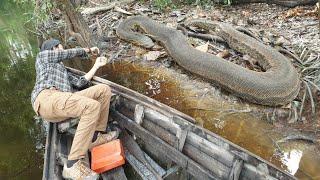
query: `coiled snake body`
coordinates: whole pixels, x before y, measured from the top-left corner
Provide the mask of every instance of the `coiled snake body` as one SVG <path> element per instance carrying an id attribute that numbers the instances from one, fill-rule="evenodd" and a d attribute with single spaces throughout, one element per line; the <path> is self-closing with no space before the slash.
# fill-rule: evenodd
<path id="1" fill-rule="evenodd" d="M 211 80 L 236 95 L 247 100 L 258 104 L 269 105 L 283 105 L 293 100 L 298 94 L 300 87 L 299 77 L 296 70 L 288 59 L 277 51 L 238 31 L 229 25 L 224 23 L 216 23 L 211 21 L 197 20 L 190 21 L 188 24 L 206 29 L 210 29 L 214 28 L 223 39 L 228 43 L 230 47 L 240 52 L 245 53 L 256 59 L 266 72 L 258 72 L 247 69 L 216 56 L 211 54 L 202 52 L 194 48 L 188 44 L 187 39 L 181 32 L 158 23 L 150 18 L 143 16 L 134 16 L 123 21 L 119 26 L 116 32 L 119 37 L 125 40 L 136 43 L 147 48 L 154 46 L 152 39 L 159 41 L 164 45 L 169 55 L 181 66 L 187 70 Z M 134 26 L 139 26 L 148 36 L 139 33 L 132 30 Z"/>

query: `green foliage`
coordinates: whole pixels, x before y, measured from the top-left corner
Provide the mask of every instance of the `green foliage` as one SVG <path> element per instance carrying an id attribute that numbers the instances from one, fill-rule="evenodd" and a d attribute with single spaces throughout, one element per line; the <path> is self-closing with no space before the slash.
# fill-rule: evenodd
<path id="1" fill-rule="evenodd" d="M 32 21 L 36 28 L 40 25 L 52 18 L 51 13 L 52 9 L 56 8 L 55 7 L 55 4 L 51 3 L 53 2 L 49 0 L 41 0 L 37 8 L 36 6 L 33 15 Z"/>
<path id="2" fill-rule="evenodd" d="M 222 0 L 225 2 L 222 2 L 226 5 L 231 5 L 232 4 L 232 0 Z"/>
<path id="3" fill-rule="evenodd" d="M 173 5 L 172 1 L 170 0 L 154 0 L 153 2 L 155 7 L 156 7 L 161 10 L 162 10 L 168 7 L 172 7 Z"/>
<path id="4" fill-rule="evenodd" d="M 45 22 L 46 21 L 51 18 L 51 11 L 55 6 L 55 4 L 50 0 L 40 0 L 38 4 L 37 4 L 36 0 L 13 0 L 14 3 L 20 6 L 28 6 L 32 5 L 33 6 L 29 9 L 34 9 L 34 11 L 32 12 L 25 13 L 28 17 L 29 18 L 27 22 L 32 24 L 36 27 L 41 23 Z"/>
<path id="5" fill-rule="evenodd" d="M 200 6 L 211 5 L 213 2 L 213 0 L 188 0 L 189 2 L 188 1 L 189 4 L 202 5 Z"/>

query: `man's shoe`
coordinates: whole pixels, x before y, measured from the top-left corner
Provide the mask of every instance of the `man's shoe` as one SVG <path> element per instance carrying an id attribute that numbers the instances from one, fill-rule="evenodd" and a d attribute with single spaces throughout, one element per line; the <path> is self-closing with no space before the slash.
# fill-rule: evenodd
<path id="1" fill-rule="evenodd" d="M 62 176 L 66 179 L 79 180 L 96 180 L 100 177 L 99 176 L 96 172 L 93 171 L 89 168 L 87 163 L 82 160 L 79 160 L 74 164 L 69 169 L 66 164 L 64 165 L 63 170 Z"/>
<path id="2" fill-rule="evenodd" d="M 90 144 L 89 149 L 90 150 L 94 147 L 99 145 L 104 144 L 113 140 L 117 139 L 119 134 L 119 132 L 117 131 L 112 131 L 106 134 L 99 133 L 97 136 L 97 139 L 93 142 Z"/>

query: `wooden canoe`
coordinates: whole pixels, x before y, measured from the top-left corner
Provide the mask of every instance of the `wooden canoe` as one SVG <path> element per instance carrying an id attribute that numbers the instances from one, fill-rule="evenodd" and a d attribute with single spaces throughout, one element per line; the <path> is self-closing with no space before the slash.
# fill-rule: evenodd
<path id="1" fill-rule="evenodd" d="M 195 120 L 191 117 L 157 101 L 134 91 L 104 79 L 95 76 L 92 80 L 93 84 L 106 84 L 110 86 L 112 90 L 113 96 L 110 108 L 110 119 L 122 128 L 122 142 L 126 150 L 126 169 L 131 169 L 135 172 L 128 175 L 127 171 L 120 167 L 101 175 L 101 179 L 136 179 L 132 174 L 142 179 L 238 179 L 297 179 L 288 173 L 278 168 L 272 164 L 231 142 L 221 137 L 216 134 L 194 124 Z M 62 165 L 71 146 L 72 136 L 75 130 L 76 120 L 73 120 L 58 124 L 50 123 L 48 131 L 44 161 L 43 179 L 62 179 L 61 175 Z M 68 70 L 76 75 L 82 75 L 85 73 L 75 69 L 69 68 Z"/>

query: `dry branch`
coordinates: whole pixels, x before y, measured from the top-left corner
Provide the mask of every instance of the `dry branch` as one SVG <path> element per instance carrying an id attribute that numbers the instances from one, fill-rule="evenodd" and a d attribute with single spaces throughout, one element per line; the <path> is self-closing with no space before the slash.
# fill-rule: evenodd
<path id="1" fill-rule="evenodd" d="M 134 2 L 134 0 L 123 0 L 121 1 L 117 1 L 107 5 L 99 7 L 89 8 L 85 8 L 81 13 L 81 14 L 89 16 L 90 15 L 91 15 L 101 12 L 110 10 L 114 8 L 118 5 L 128 4 L 129 3 Z"/>

